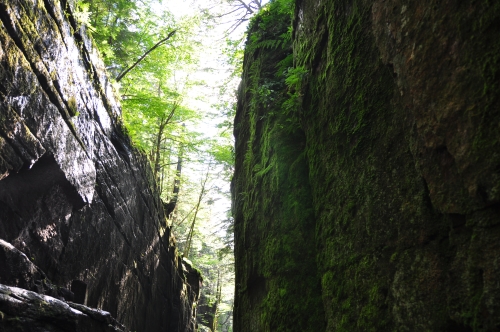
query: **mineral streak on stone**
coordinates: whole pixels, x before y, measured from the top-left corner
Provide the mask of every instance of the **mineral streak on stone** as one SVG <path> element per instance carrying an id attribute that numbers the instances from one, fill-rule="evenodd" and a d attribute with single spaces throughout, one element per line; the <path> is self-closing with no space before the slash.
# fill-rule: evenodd
<path id="1" fill-rule="evenodd" d="M 257 19 L 251 30 L 245 55 L 243 79 L 240 87 L 235 125 L 236 149 L 236 171 L 233 182 L 233 205 L 235 220 L 236 270 L 235 328 L 239 331 L 495 331 L 500 329 L 500 164 L 500 1 L 474 1 L 327 0 L 323 1 L 296 1 L 293 22 L 293 65 L 303 73 L 295 87 L 286 86 L 276 74 L 284 51 L 263 46 L 279 38 L 278 23 L 265 29 L 264 15 L 274 15 L 275 22 L 280 20 L 280 10 L 272 6 Z M 297 96 L 295 112 L 278 105 L 285 105 L 281 95 Z M 278 301 L 289 296 L 292 289 L 306 292 L 294 302 Z M 301 198 L 298 187 L 310 191 L 290 207 L 286 202 L 294 195 Z M 311 279 L 293 278 L 300 264 Z M 298 230 L 306 243 L 289 244 Z M 281 157 L 287 143 L 296 150 L 286 158 Z M 277 200 L 275 195 L 281 186 L 289 186 Z M 290 167 L 289 176 L 278 176 L 285 167 Z M 297 167 L 302 164 L 306 172 L 297 173 Z M 309 205 L 313 208 L 308 217 L 306 212 Z M 281 218 L 292 210 L 292 217 Z M 264 88 L 272 90 L 270 99 Z"/>
<path id="2" fill-rule="evenodd" d="M 75 299 L 83 303 L 87 293 L 87 305 L 107 312 L 128 329 L 135 331 L 193 331 L 195 327 L 195 303 L 198 297 L 201 278 L 198 272 L 179 258 L 166 225 L 162 205 L 146 158 L 134 149 L 119 120 L 120 108 L 97 51 L 85 31 L 85 27 L 76 22 L 72 14 L 73 1 L 43 0 L 0 0 L 0 236 L 1 240 L 0 262 L 7 262 L 8 274 L 1 265 L 0 282 L 64 299 Z M 72 325 L 80 316 L 62 305 L 56 304 L 69 314 L 70 323 L 63 322 L 63 330 L 74 331 Z M 73 280 L 87 286 L 85 291 L 80 287 L 76 295 L 70 291 Z M 29 330 L 29 317 L 21 324 Z M 30 299 L 38 299 L 37 295 L 25 295 Z M 29 299 L 22 307 L 32 305 Z M 2 297 L 12 304 L 15 300 Z M 22 313 L 21 309 L 12 315 Z"/>

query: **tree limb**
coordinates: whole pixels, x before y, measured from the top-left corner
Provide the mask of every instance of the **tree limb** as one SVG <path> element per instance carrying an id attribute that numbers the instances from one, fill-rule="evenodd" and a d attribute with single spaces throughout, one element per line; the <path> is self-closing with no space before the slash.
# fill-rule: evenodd
<path id="1" fill-rule="evenodd" d="M 248 5 L 243 1 L 242 0 L 238 0 L 238 2 L 240 2 L 242 6 L 244 6 L 247 10 L 247 12 L 252 13 L 255 11 L 249 6 L 251 6 L 250 4 Z"/>
<path id="2" fill-rule="evenodd" d="M 151 48 L 147 51 L 131 66 L 125 70 L 120 74 L 116 77 L 116 81 L 118 82 L 130 71 L 137 65 L 150 53 L 162 44 L 169 40 L 176 32 L 178 30 L 174 30 L 169 33 L 167 37 L 161 40 L 157 43 Z"/>

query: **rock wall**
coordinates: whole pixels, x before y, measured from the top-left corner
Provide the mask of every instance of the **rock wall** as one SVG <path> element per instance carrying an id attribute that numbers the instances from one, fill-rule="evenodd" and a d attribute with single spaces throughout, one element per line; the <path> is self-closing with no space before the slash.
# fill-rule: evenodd
<path id="1" fill-rule="evenodd" d="M 25 288 L 34 288 L 35 281 L 46 280 L 62 289 L 67 288 L 83 294 L 81 301 L 88 306 L 107 311 L 128 329 L 136 331 L 193 331 L 195 327 L 194 313 L 201 280 L 199 273 L 180 259 L 166 223 L 162 205 L 146 158 L 134 149 L 119 120 L 120 108 L 102 63 L 92 42 L 72 14 L 73 3 L 62 0 L 0 0 L 0 237 L 25 254 L 41 272 L 23 284 Z M 8 275 L 1 274 L 0 283 L 22 287 Z M 2 321 L 16 318 L 19 312 L 9 313 L 4 305 Z M 0 270 L 7 271 L 8 260 L 0 260 L 4 264 Z"/>
<path id="2" fill-rule="evenodd" d="M 252 23 L 244 61 L 244 74 L 239 90 L 238 109 L 235 120 L 236 154 L 235 174 L 232 185 L 235 228 L 235 241 L 236 291 L 234 311 L 234 331 L 296 331 L 308 330 L 321 331 L 323 326 L 323 316 L 321 308 L 320 285 L 317 277 L 313 243 L 315 222 L 312 205 L 311 192 L 307 179 L 308 169 L 304 153 L 305 137 L 302 131 L 297 128 L 290 128 L 287 121 L 287 114 L 281 108 L 287 97 L 284 75 L 276 76 L 277 64 L 291 62 L 291 40 L 281 49 L 274 51 L 256 46 L 268 40 L 277 40 L 288 28 L 291 22 L 288 14 L 276 12 L 280 7 L 273 3 L 271 11 L 265 11 Z"/>
<path id="3" fill-rule="evenodd" d="M 254 262 L 269 259 L 261 249 L 283 241 L 298 229 L 309 252 L 298 249 L 305 257 L 281 247 L 278 264 L 285 267 L 288 261 L 301 265 L 320 287 L 316 294 L 311 293 L 313 282 L 287 276 L 288 287 L 303 291 L 305 298 L 322 297 L 322 305 L 301 307 L 307 317 L 316 311 L 322 315 L 325 331 L 494 331 L 500 329 L 500 269 L 498 264 L 500 236 L 500 41 L 500 5 L 492 1 L 400 1 L 327 0 L 323 1 L 296 1 L 293 25 L 294 85 L 274 89 L 296 99 L 297 107 L 292 113 L 284 104 L 274 110 L 262 101 L 262 91 L 248 88 L 250 82 L 262 73 L 257 69 L 249 70 L 250 63 L 261 60 L 276 73 L 281 64 L 271 58 L 280 52 L 265 47 L 247 48 L 235 126 L 237 160 L 233 188 L 236 240 L 236 289 L 235 326 L 239 325 L 239 331 L 318 331 L 318 322 L 292 328 L 281 322 L 283 317 L 266 306 L 266 299 L 281 288 L 268 281 L 281 276 L 276 270 L 269 273 Z M 289 171 L 285 182 L 308 182 L 313 211 L 305 229 L 298 220 L 286 228 L 287 222 L 257 208 L 253 201 L 273 198 L 264 183 L 284 184 L 273 177 L 273 170 L 294 165 L 293 160 L 283 160 L 262 172 L 268 165 L 253 156 L 268 154 L 279 159 L 279 147 L 291 140 L 298 156 L 303 153 L 308 172 L 299 174 Z M 262 124 L 273 114 L 281 114 L 293 123 L 292 134 L 274 136 L 266 145 L 252 143 L 277 131 Z M 294 211 L 277 199 L 267 203 L 275 214 L 290 213 L 296 218 L 307 210 Z M 251 32 L 247 45 L 255 45 L 253 34 L 265 34 L 257 29 Z M 252 302 L 246 300 L 248 293 L 256 294 L 259 290 L 263 294 Z M 253 316 L 261 325 L 247 324 L 245 316 Z M 259 276 L 263 287 L 258 288 L 255 276 Z M 287 193 L 296 194 L 300 191 L 293 187 Z M 304 136 L 302 140 L 295 138 L 301 130 Z"/>

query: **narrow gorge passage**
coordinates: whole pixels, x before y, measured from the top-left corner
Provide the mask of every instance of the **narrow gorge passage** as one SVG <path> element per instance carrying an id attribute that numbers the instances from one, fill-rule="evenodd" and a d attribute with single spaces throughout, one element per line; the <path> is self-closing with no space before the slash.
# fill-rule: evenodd
<path id="1" fill-rule="evenodd" d="M 500 29 L 500 1 L 313 0 L 171 1 L 141 0 L 0 0 L 0 331 L 167 331 L 171 332 L 410 331 L 500 331 Z"/>

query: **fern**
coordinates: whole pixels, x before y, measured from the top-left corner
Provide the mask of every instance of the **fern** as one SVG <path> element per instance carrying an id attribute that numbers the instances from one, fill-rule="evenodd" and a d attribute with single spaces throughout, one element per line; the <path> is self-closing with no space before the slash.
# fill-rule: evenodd
<path id="1" fill-rule="evenodd" d="M 277 77 L 280 77 L 289 72 L 290 68 L 294 67 L 293 66 L 293 55 L 294 54 L 290 53 L 282 60 L 278 62 L 277 67 Z"/>

